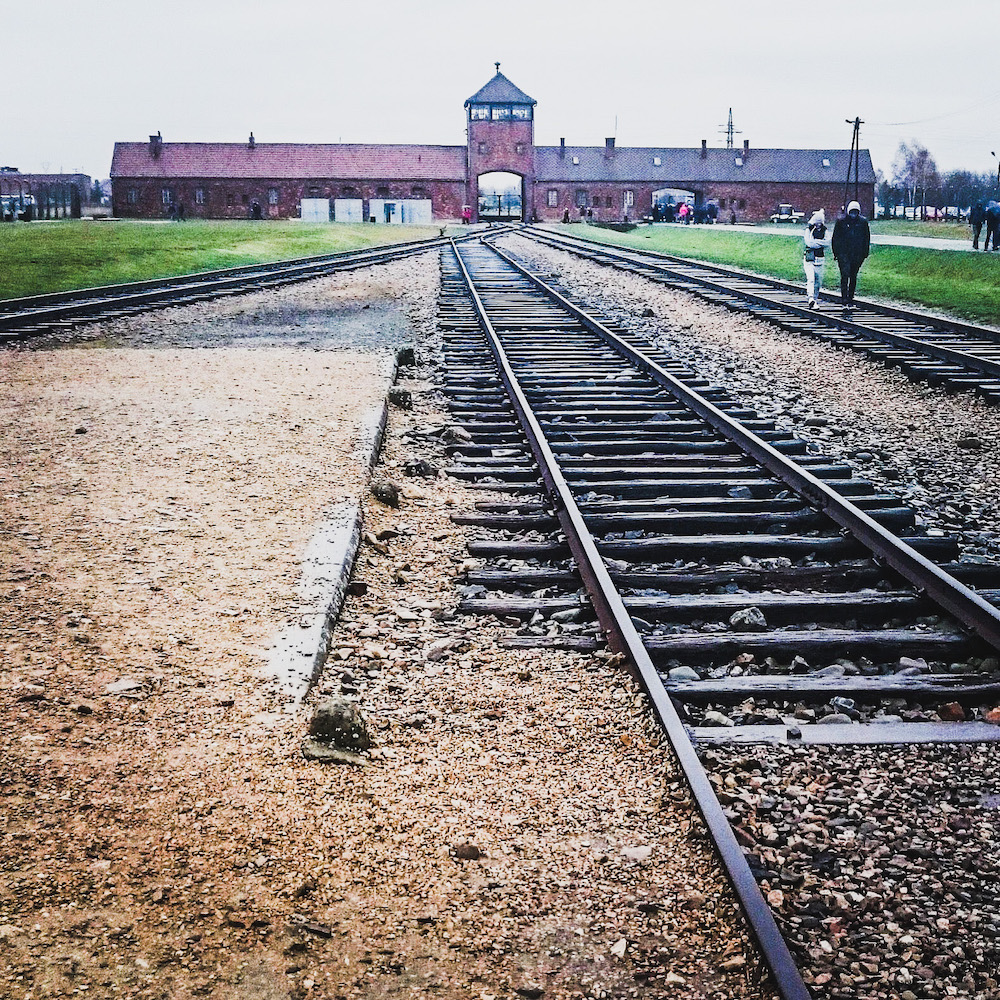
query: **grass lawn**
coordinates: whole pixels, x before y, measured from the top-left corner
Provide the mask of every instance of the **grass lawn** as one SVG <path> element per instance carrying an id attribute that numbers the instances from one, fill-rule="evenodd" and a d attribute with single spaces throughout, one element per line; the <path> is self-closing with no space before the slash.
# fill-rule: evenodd
<path id="1" fill-rule="evenodd" d="M 875 245 L 859 276 L 857 293 L 862 297 L 882 299 L 919 307 L 975 323 L 1000 325 L 1000 253 L 959 253 L 955 251 Z M 722 227 L 640 227 L 627 233 L 576 224 L 564 227 L 552 226 L 552 230 L 608 243 L 688 257 L 734 266 L 740 269 L 790 281 L 803 283 L 801 226 L 792 235 L 756 235 L 751 231 Z M 824 288 L 839 293 L 839 270 L 831 255 L 825 268 Z"/>
<path id="2" fill-rule="evenodd" d="M 68 220 L 64 221 L 0 224 L 0 299 L 148 279 L 436 237 L 441 227 L 350 224 L 307 224 L 289 221 L 201 221 L 169 222 Z"/>
<path id="3" fill-rule="evenodd" d="M 967 222 L 947 221 L 918 221 L 898 219 L 872 220 L 870 226 L 872 233 L 882 235 L 894 235 L 963 240 L 971 242 L 971 228 Z"/>

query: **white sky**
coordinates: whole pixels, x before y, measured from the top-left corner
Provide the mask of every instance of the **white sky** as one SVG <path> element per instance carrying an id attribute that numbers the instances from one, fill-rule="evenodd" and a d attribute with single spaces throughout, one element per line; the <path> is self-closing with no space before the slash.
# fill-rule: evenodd
<path id="1" fill-rule="evenodd" d="M 730 106 L 738 145 L 748 138 L 752 147 L 849 148 L 853 117 L 862 118 L 861 141 L 888 175 L 900 140 L 916 140 L 927 146 L 941 168 L 995 172 L 1000 148 L 1000 85 L 995 44 L 1000 12 L 995 0 L 835 0 L 812 4 L 802 0 L 612 0 L 498 0 L 485 5 L 457 0 L 170 0 L 41 0 L 25 7 L 24 0 L 0 0 L 5 96 L 0 109 L 0 163 L 29 171 L 82 171 L 98 179 L 107 178 L 115 140 L 143 140 L 160 129 L 165 141 L 245 141 L 252 129 L 258 141 L 464 144 L 464 101 L 492 77 L 496 60 L 504 74 L 537 101 L 535 135 L 537 144 L 602 145 L 608 135 L 624 146 L 722 146 Z"/>

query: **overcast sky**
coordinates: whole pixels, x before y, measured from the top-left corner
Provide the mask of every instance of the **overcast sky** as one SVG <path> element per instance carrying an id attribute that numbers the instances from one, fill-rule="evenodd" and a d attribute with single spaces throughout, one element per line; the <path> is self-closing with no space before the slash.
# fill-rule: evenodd
<path id="1" fill-rule="evenodd" d="M 995 0 L 843 0 L 811 4 L 801 0 L 706 0 L 683 4 L 662 0 L 495 0 L 487 5 L 459 0 L 379 0 L 365 4 L 352 0 L 54 0 L 1 0 L 5 94 L 0 111 L 0 163 L 29 171 L 81 171 L 106 179 L 115 140 L 144 140 L 159 129 L 166 141 L 244 141 L 252 130 L 258 141 L 464 144 L 464 101 L 492 77 L 496 60 L 507 77 L 537 101 L 535 138 L 538 144 L 600 145 L 612 134 L 621 146 L 723 146 L 730 107 L 738 143 L 759 147 L 849 148 L 853 117 L 862 118 L 861 143 L 887 175 L 901 139 L 926 145 L 941 168 L 995 172 L 1000 151 L 1000 90 L 995 43 L 1000 16 Z"/>

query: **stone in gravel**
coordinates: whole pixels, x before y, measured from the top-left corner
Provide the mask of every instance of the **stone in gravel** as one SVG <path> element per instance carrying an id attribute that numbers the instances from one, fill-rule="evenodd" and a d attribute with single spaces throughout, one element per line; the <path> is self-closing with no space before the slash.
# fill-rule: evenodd
<path id="1" fill-rule="evenodd" d="M 735 726 L 734 721 L 727 716 L 715 710 L 709 710 L 704 713 L 704 720 L 706 724 L 711 725 L 729 727 Z"/>
<path id="2" fill-rule="evenodd" d="M 411 477 L 430 478 L 436 477 L 438 473 L 438 467 L 424 459 L 410 460 L 404 465 L 404 474 Z"/>
<path id="3" fill-rule="evenodd" d="M 901 656 L 896 665 L 895 672 L 900 672 L 905 670 L 916 671 L 922 673 L 929 673 L 929 667 L 925 659 Z"/>
<path id="4" fill-rule="evenodd" d="M 452 854 L 458 860 L 478 860 L 484 857 L 484 853 L 476 844 L 470 843 L 460 843 L 452 846 Z"/>
<path id="5" fill-rule="evenodd" d="M 649 846 L 639 846 L 635 847 L 630 847 L 622 848 L 621 853 L 628 859 L 641 862 L 648 860 L 652 853 L 653 848 Z"/>
<path id="6" fill-rule="evenodd" d="M 804 424 L 807 427 L 824 427 L 828 425 L 828 420 L 826 417 L 818 416 L 812 416 L 805 419 Z"/>
<path id="7" fill-rule="evenodd" d="M 610 953 L 620 958 L 624 957 L 627 947 L 627 940 L 623 938 L 618 940 L 615 944 L 610 947 Z"/>
<path id="8" fill-rule="evenodd" d="M 556 612 L 551 615 L 549 620 L 560 623 L 577 622 L 584 612 L 581 608 L 575 608 L 573 609 L 568 609 Z"/>
<path id="9" fill-rule="evenodd" d="M 400 387 L 393 387 L 389 389 L 387 396 L 389 402 L 393 405 L 401 409 L 410 410 L 413 406 L 413 400 L 410 391 Z"/>
<path id="10" fill-rule="evenodd" d="M 372 483 L 371 491 L 373 496 L 378 500 L 388 506 L 396 508 L 400 507 L 400 489 L 398 485 L 388 480 Z"/>
<path id="11" fill-rule="evenodd" d="M 1000 725 L 1000 707 L 996 707 L 985 712 L 983 717 L 986 722 L 996 725 Z"/>
<path id="12" fill-rule="evenodd" d="M 362 751 L 370 748 L 371 740 L 366 722 L 357 705 L 340 697 L 330 697 L 319 702 L 313 713 L 309 728 L 309 734 L 314 740 L 343 750 Z"/>
<path id="13" fill-rule="evenodd" d="M 978 450 L 982 449 L 983 445 L 981 440 L 974 436 L 968 436 L 959 439 L 956 443 L 958 448 L 965 450 Z"/>
<path id="14" fill-rule="evenodd" d="M 446 441 L 456 443 L 470 442 L 472 439 L 472 435 L 462 427 L 453 425 L 448 427 L 443 431 L 442 438 Z"/>
<path id="15" fill-rule="evenodd" d="M 961 704 L 955 702 L 940 705 L 937 711 L 942 721 L 947 721 L 951 722 L 962 721 L 965 719 L 965 711 Z"/>
<path id="16" fill-rule="evenodd" d="M 105 689 L 108 694 L 121 694 L 141 689 L 142 683 L 131 678 L 124 678 L 107 685 Z"/>
<path id="17" fill-rule="evenodd" d="M 841 713 L 833 713 L 817 720 L 817 724 L 851 724 L 852 720 L 848 715 Z"/>
<path id="18" fill-rule="evenodd" d="M 729 619 L 730 626 L 737 631 L 755 632 L 767 629 L 767 623 L 764 615 L 756 606 L 735 612 Z"/>
<path id="19" fill-rule="evenodd" d="M 686 666 L 674 667 L 668 671 L 668 677 L 673 680 L 696 681 L 700 679 L 699 675 L 693 668 Z"/>
<path id="20" fill-rule="evenodd" d="M 729 489 L 728 494 L 731 498 L 738 499 L 753 499 L 753 494 L 749 487 L 741 486 L 740 486 Z"/>

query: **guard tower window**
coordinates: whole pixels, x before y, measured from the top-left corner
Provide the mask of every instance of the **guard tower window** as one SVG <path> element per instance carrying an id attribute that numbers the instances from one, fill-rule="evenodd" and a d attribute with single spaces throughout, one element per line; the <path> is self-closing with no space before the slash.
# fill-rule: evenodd
<path id="1" fill-rule="evenodd" d="M 490 117 L 490 105 L 470 105 L 470 118 L 474 120 L 488 120 Z"/>
<path id="2" fill-rule="evenodd" d="M 547 192 L 547 203 L 548 207 L 558 207 L 558 189 L 549 189 Z"/>
<path id="3" fill-rule="evenodd" d="M 195 203 L 199 205 L 203 205 L 205 201 L 203 188 L 197 188 L 195 191 Z"/>
<path id="4" fill-rule="evenodd" d="M 514 119 L 523 120 L 530 120 L 532 117 L 532 107 L 529 105 L 516 105 L 511 108 L 511 115 Z"/>
<path id="5" fill-rule="evenodd" d="M 511 110 L 510 106 L 491 106 L 491 117 L 493 121 L 509 120 L 511 117 Z"/>

